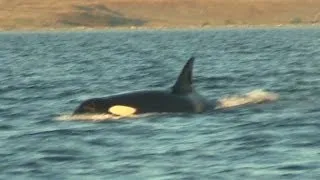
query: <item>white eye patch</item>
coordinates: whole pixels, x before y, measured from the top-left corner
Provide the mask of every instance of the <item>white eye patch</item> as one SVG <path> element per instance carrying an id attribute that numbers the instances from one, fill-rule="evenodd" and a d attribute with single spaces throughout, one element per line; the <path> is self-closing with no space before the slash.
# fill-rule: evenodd
<path id="1" fill-rule="evenodd" d="M 137 110 L 134 108 L 129 106 L 119 105 L 115 105 L 111 107 L 108 110 L 108 112 L 114 114 L 114 115 L 123 116 L 129 116 L 134 114 Z"/>

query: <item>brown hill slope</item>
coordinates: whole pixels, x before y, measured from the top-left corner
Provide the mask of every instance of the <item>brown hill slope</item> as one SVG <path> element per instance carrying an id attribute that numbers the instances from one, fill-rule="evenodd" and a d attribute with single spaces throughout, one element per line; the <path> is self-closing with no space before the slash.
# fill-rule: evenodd
<path id="1" fill-rule="evenodd" d="M 305 23 L 307 24 L 320 22 L 320 0 L 93 0 L 89 1 L 79 0 L 67 0 L 63 1 L 49 0 L 2 0 L 0 3 L 0 29 L 53 28 L 86 27 L 92 27 L 96 28 L 103 27 L 129 27 L 133 26 L 154 27 L 188 27 L 193 26 L 197 27 L 206 26 L 235 25 L 261 25 L 296 24 Z"/>

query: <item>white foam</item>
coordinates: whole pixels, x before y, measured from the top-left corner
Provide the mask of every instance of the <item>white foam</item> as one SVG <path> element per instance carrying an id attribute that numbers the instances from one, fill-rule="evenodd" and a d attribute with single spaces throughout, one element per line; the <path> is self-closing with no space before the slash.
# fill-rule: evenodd
<path id="1" fill-rule="evenodd" d="M 279 95 L 275 93 L 266 91 L 261 89 L 257 89 L 243 95 L 235 95 L 222 98 L 218 100 L 218 104 L 216 108 L 216 109 L 220 109 L 227 108 L 235 107 L 243 105 L 255 104 L 264 103 L 277 100 L 279 97 Z"/>
<path id="2" fill-rule="evenodd" d="M 56 120 L 67 121 L 76 121 L 74 120 L 81 121 L 95 121 L 97 122 L 111 120 L 117 120 L 125 117 L 123 116 L 116 116 L 109 114 L 84 114 L 82 115 L 62 115 L 57 117 Z"/>

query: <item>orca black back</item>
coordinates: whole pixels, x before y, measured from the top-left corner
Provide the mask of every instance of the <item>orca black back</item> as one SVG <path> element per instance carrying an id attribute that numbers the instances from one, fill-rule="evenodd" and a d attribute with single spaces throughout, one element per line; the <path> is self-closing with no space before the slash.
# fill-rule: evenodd
<path id="1" fill-rule="evenodd" d="M 99 114 L 111 114 L 118 115 L 122 113 L 115 112 L 114 107 L 123 107 L 123 109 L 133 109 L 131 114 L 137 114 L 159 112 L 194 112 L 198 113 L 206 110 L 211 106 L 204 97 L 195 92 L 192 81 L 192 73 L 194 61 L 194 57 L 191 57 L 184 66 L 181 72 L 174 85 L 170 88 L 166 90 L 144 90 L 125 93 L 110 96 L 101 98 L 95 98 L 84 101 L 74 112 L 74 114 L 92 113 Z M 121 110 L 115 110 L 120 112 Z"/>

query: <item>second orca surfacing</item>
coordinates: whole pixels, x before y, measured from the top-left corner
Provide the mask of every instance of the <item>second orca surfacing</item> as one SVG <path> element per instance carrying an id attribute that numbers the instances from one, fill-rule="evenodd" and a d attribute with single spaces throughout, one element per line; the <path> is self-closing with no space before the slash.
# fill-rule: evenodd
<path id="1" fill-rule="evenodd" d="M 89 99 L 80 104 L 74 112 L 73 115 L 90 113 L 93 114 L 100 114 L 123 115 L 133 115 L 147 113 L 156 113 L 167 112 L 171 113 L 178 112 L 183 112 L 200 113 L 205 111 L 214 109 L 215 105 L 214 103 L 211 103 L 202 96 L 196 92 L 193 86 L 192 79 L 192 74 L 194 59 L 192 56 L 187 62 L 183 68 L 178 78 L 175 83 L 171 88 L 164 90 L 144 90 L 125 93 L 110 96 L 106 97 Z"/>

